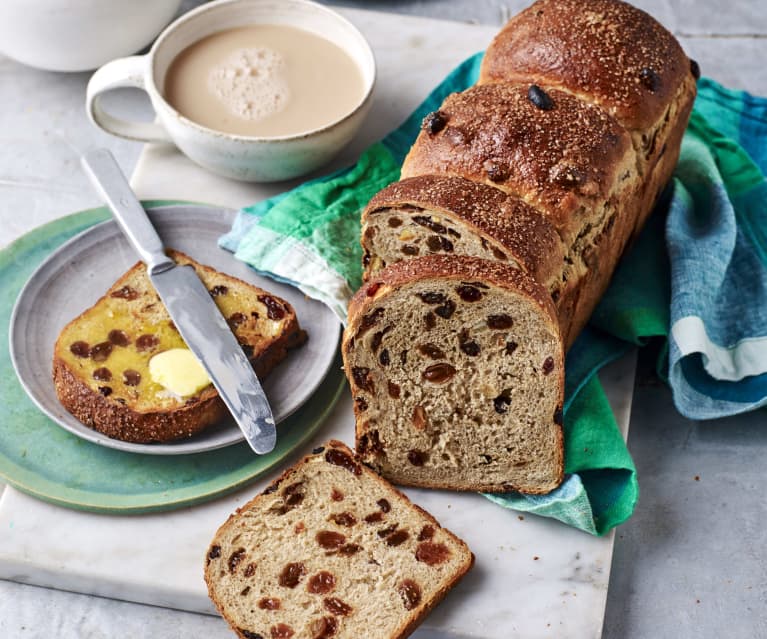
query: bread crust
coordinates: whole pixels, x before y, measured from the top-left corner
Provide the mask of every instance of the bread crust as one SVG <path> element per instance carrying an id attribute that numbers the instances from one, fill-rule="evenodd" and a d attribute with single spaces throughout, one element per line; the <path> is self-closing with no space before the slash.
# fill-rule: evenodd
<path id="1" fill-rule="evenodd" d="M 619 176 L 628 172 L 633 183 L 636 160 L 630 136 L 614 118 L 598 107 L 585 103 L 563 91 L 551 90 L 547 92 L 554 105 L 548 109 L 538 108 L 529 98 L 530 83 L 477 85 L 461 93 L 449 95 L 438 111 L 445 122 L 444 127 L 435 133 L 427 120 L 403 164 L 402 178 L 431 174 L 453 175 L 498 188 L 525 201 L 545 214 L 568 246 L 572 244 L 589 212 L 612 196 L 617 185 L 623 188 Z"/>
<path id="2" fill-rule="evenodd" d="M 435 211 L 467 226 L 476 234 L 508 254 L 528 273 L 538 281 L 544 283 L 560 280 L 564 253 L 561 240 L 549 221 L 535 209 L 521 200 L 493 188 L 458 177 L 434 175 L 422 175 L 393 183 L 375 195 L 363 211 L 361 221 L 363 229 L 362 236 L 363 249 L 370 248 L 366 245 L 365 228 L 373 216 L 386 209 L 408 206 Z M 366 269 L 367 280 L 371 276 Z"/>
<path id="3" fill-rule="evenodd" d="M 209 569 L 211 552 L 216 542 L 228 528 L 234 524 L 241 515 L 251 509 L 263 498 L 276 492 L 280 485 L 299 473 L 303 467 L 314 458 L 325 453 L 329 449 L 334 449 L 354 459 L 368 477 L 377 482 L 387 496 L 405 503 L 414 509 L 434 526 L 439 529 L 455 544 L 461 549 L 464 559 L 450 579 L 430 600 L 423 602 L 406 616 L 401 625 L 389 636 L 381 639 L 407 639 L 429 613 L 434 608 L 474 565 L 475 557 L 465 542 L 453 533 L 442 526 L 432 515 L 416 504 L 412 503 L 406 495 L 366 466 L 357 454 L 342 442 L 335 440 L 329 440 L 280 474 L 269 486 L 242 506 L 238 507 L 217 530 L 211 543 L 206 550 L 204 559 L 205 565 L 204 577 L 211 600 L 235 633 L 242 639 L 250 639 L 231 617 L 227 616 L 225 604 L 216 594 L 212 575 Z"/>
<path id="4" fill-rule="evenodd" d="M 632 239 L 638 235 L 654 208 L 662 191 L 670 181 L 680 154 L 682 141 L 693 107 L 697 91 L 695 78 L 690 74 L 683 79 L 673 100 L 675 116 L 668 127 L 656 126 L 659 133 L 651 143 L 653 147 L 647 157 L 644 177 L 642 202 L 632 235 Z"/>
<path id="5" fill-rule="evenodd" d="M 61 358 L 55 357 L 53 365 L 53 380 L 58 397 L 64 408 L 85 425 L 111 438 L 136 443 L 162 442 L 193 436 L 209 425 L 223 418 L 227 411 L 219 397 L 206 390 L 195 402 L 169 412 L 159 412 L 141 413 L 96 393 L 74 374 Z"/>
<path id="6" fill-rule="evenodd" d="M 613 115 L 629 129 L 648 129 L 661 118 L 684 76 L 690 74 L 690 62 L 675 37 L 646 12 L 619 0 L 589 0 L 588 5 L 579 0 L 540 0 L 511 19 L 492 41 L 483 59 L 479 83 L 508 82 L 525 82 L 560 88 L 598 105 Z"/>
<path id="7" fill-rule="evenodd" d="M 96 303 L 67 324 L 55 343 L 52 367 L 53 382 L 59 400 L 66 410 L 87 426 L 111 438 L 134 443 L 149 443 L 166 442 L 191 437 L 225 417 L 229 413 L 214 387 L 210 385 L 189 398 L 183 405 L 153 410 L 137 410 L 125 399 L 103 394 L 93 388 L 69 366 L 63 354 L 69 345 L 63 342 L 68 329 L 79 323 L 114 292 L 139 278 L 145 266 L 139 261 L 114 283 Z M 306 340 L 306 334 L 301 330 L 292 307 L 281 299 L 288 316 L 281 334 L 275 339 L 252 342 L 242 335 L 238 336 L 252 351 L 249 358 L 258 377 L 263 378 L 286 356 L 289 349 L 299 346 Z M 181 252 L 169 250 L 168 254 L 180 265 L 193 265 L 197 271 L 221 278 L 232 286 L 239 286 L 256 294 L 265 292 L 237 278 L 220 273 L 210 267 L 199 264 Z M 167 316 L 164 307 L 160 312 Z"/>

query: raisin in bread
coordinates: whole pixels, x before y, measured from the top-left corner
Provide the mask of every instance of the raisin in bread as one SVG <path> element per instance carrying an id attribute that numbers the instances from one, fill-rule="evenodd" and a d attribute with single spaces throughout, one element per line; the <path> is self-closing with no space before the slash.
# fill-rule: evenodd
<path id="1" fill-rule="evenodd" d="M 235 512 L 216 532 L 205 557 L 205 578 L 210 596 L 224 618 L 242 639 L 292 638 L 297 639 L 402 639 L 410 634 L 420 622 L 470 568 L 474 558 L 465 543 L 439 525 L 437 521 L 369 469 L 342 443 L 331 441 L 287 471 L 258 496 Z"/>
<path id="2" fill-rule="evenodd" d="M 53 376 L 56 392 L 63 406 L 84 424 L 113 438 L 138 443 L 163 442 L 191 436 L 225 416 L 227 410 L 212 384 L 189 397 L 182 397 L 168 391 L 152 379 L 149 373 L 149 361 L 156 354 L 170 349 L 186 347 L 148 278 L 143 263 L 137 263 L 116 282 L 95 304 L 69 323 L 61 332 L 54 349 Z M 169 255 L 179 264 L 193 266 L 208 289 L 252 363 L 258 376 L 263 377 L 286 356 L 288 349 L 301 345 L 306 336 L 299 326 L 294 310 L 287 302 L 261 289 L 197 263 L 182 253 L 169 250 Z"/>
<path id="3" fill-rule="evenodd" d="M 405 485 L 500 492 L 516 490 L 531 493 L 547 493 L 561 483 L 563 472 L 562 419 L 563 385 L 563 351 L 554 308 L 547 291 L 521 270 L 502 263 L 464 256 L 435 255 L 393 264 L 374 276 L 353 298 L 342 346 L 345 369 L 354 399 L 357 450 L 363 460 L 389 480 Z"/>

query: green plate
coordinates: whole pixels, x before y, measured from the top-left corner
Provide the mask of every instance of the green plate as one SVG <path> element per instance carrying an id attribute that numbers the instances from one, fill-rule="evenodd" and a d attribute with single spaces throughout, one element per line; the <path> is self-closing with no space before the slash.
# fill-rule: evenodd
<path id="1" fill-rule="evenodd" d="M 307 441 L 322 423 L 340 396 L 345 384 L 339 359 L 309 401 L 278 427 L 278 442 L 274 451 L 264 456 L 255 456 L 245 443 L 196 454 L 169 456 L 146 455 L 106 448 L 84 440 L 60 428 L 36 408 L 17 380 L 9 355 L 8 328 L 15 300 L 28 278 L 50 253 L 76 234 L 110 217 L 106 209 L 100 208 L 74 214 L 33 230 L 0 252 L 0 412 L 0 478 L 20 490 L 43 500 L 76 509 L 117 514 L 134 514 L 168 510 L 203 502 L 235 490 L 276 465 L 298 446 Z"/>

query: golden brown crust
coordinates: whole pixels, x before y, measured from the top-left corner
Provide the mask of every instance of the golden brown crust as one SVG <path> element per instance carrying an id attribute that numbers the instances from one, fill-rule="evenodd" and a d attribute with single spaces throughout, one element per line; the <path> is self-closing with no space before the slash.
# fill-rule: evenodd
<path id="1" fill-rule="evenodd" d="M 139 261 L 116 281 L 96 303 L 67 324 L 59 336 L 55 345 L 52 372 L 55 391 L 64 408 L 87 426 L 112 438 L 135 443 L 152 443 L 172 441 L 193 436 L 226 416 L 227 410 L 214 387 L 208 386 L 179 406 L 149 410 L 136 409 L 130 400 L 115 395 L 112 391 L 113 382 L 91 385 L 67 363 L 64 353 L 70 345 L 64 341 L 69 328 L 83 321 L 91 311 L 129 283 L 135 283 L 145 266 Z M 289 349 L 299 346 L 306 340 L 306 335 L 299 325 L 293 309 L 286 301 L 280 300 L 287 315 L 284 329 L 276 339 L 253 338 L 250 328 L 251 318 L 234 329 L 236 337 L 247 351 L 257 377 L 263 378 L 286 356 Z M 209 266 L 201 265 L 179 251 L 169 250 L 168 254 L 180 265 L 193 265 L 198 272 L 222 278 L 231 286 L 237 286 L 256 294 L 267 293 L 237 278 L 219 273 Z M 152 313 L 170 321 L 164 308 L 158 308 L 159 299 L 152 289 L 151 296 Z"/>
<path id="2" fill-rule="evenodd" d="M 406 179 L 393 183 L 374 196 L 362 213 L 363 237 L 363 247 L 365 247 L 364 227 L 372 217 L 383 210 L 407 206 L 435 211 L 467 226 L 472 231 L 518 262 L 523 269 L 538 281 L 544 283 L 553 278 L 559 278 L 564 257 L 561 240 L 546 218 L 526 203 L 499 190 L 458 177 L 425 175 Z"/>
<path id="3" fill-rule="evenodd" d="M 560 302 L 559 308 L 566 345 L 568 349 L 588 322 L 600 299 L 608 287 L 615 268 L 630 242 L 638 235 L 652 212 L 662 191 L 671 178 L 679 156 L 682 138 L 691 112 L 696 93 L 695 79 L 691 76 L 684 78 L 665 115 L 649 137 L 650 141 L 647 152 L 637 158 L 643 166 L 643 177 L 634 196 L 620 204 L 620 215 L 613 224 L 604 228 L 583 258 L 588 269 L 577 285 L 577 290 L 567 290 L 562 302 L 572 304 L 572 311 L 566 311 Z M 674 116 L 667 122 L 668 116 Z M 640 140 L 645 136 L 638 136 Z"/>
<path id="4" fill-rule="evenodd" d="M 618 0 L 590 0 L 587 4 L 579 0 L 540 0 L 510 20 L 490 45 L 483 60 L 479 83 L 504 82 L 525 82 L 561 88 L 603 107 L 629 129 L 648 129 L 660 118 L 686 75 L 691 75 L 690 61 L 672 34 L 646 12 Z"/>
<path id="5" fill-rule="evenodd" d="M 662 191 L 670 180 L 677 163 L 681 149 L 682 138 L 686 129 L 696 96 L 697 88 L 694 78 L 689 77 L 681 84 L 675 100 L 676 105 L 675 117 L 655 142 L 653 151 L 647 159 L 648 163 L 644 177 L 642 202 L 635 226 L 632 232 L 632 237 L 636 237 L 654 208 Z"/>
<path id="6" fill-rule="evenodd" d="M 620 207 L 620 212 L 592 239 L 590 244 L 581 254 L 584 271 L 580 276 L 566 286 L 562 296 L 557 303 L 558 312 L 565 350 L 569 349 L 588 322 L 594 309 L 609 284 L 611 277 L 627 243 L 638 216 L 639 198 L 634 197 L 613 206 Z"/>
<path id="7" fill-rule="evenodd" d="M 458 568 L 449 581 L 430 600 L 425 602 L 405 617 L 401 626 L 394 631 L 388 639 L 407 639 L 429 613 L 463 577 L 474 565 L 475 557 L 465 542 L 438 522 L 432 515 L 416 504 L 412 503 L 406 495 L 366 466 L 357 454 L 342 442 L 335 440 L 330 440 L 281 473 L 267 488 L 243 505 L 237 508 L 217 530 L 211 543 L 206 550 L 204 559 L 205 565 L 204 577 L 211 600 L 235 633 L 243 639 L 248 639 L 241 629 L 226 615 L 223 603 L 216 595 L 212 580 L 212 576 L 207 568 L 210 562 L 210 558 L 215 542 L 240 514 L 249 510 L 261 499 L 276 491 L 278 487 L 290 477 L 294 475 L 313 458 L 325 454 L 327 450 L 332 448 L 353 458 L 360 466 L 361 472 L 365 473 L 382 487 L 387 495 L 406 503 L 416 510 L 436 528 L 440 530 L 454 543 L 461 548 L 466 559 Z"/>
<path id="8" fill-rule="evenodd" d="M 495 84 L 476 86 L 448 97 L 438 111 L 445 123 L 436 133 L 429 117 L 404 163 L 402 177 L 430 174 L 454 175 L 496 187 L 521 198 L 546 214 L 565 241 L 569 242 L 580 225 L 579 212 L 607 199 L 626 166 L 634 168 L 636 162 L 630 137 L 615 119 L 598 107 L 587 104 L 564 92 L 553 90 L 547 91 L 551 108 L 541 109 L 529 98 L 530 82 L 522 84 Z"/>
<path id="9" fill-rule="evenodd" d="M 64 408 L 85 425 L 111 438 L 137 443 L 162 442 L 191 437 L 226 415 L 226 408 L 216 393 L 207 389 L 189 405 L 167 412 L 140 413 L 127 406 L 96 393 L 71 371 L 65 362 L 57 357 L 53 365 L 54 384 L 58 397 Z"/>

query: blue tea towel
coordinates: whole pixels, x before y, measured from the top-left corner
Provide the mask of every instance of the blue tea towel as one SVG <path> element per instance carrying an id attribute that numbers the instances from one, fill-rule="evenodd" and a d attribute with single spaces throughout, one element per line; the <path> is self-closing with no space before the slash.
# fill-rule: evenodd
<path id="1" fill-rule="evenodd" d="M 701 81 L 701 91 L 676 173 L 675 190 L 666 225 L 666 237 L 671 267 L 671 323 L 669 343 L 669 378 L 679 412 L 693 419 L 708 419 L 745 412 L 767 404 L 767 180 L 767 100 L 725 89 L 709 81 Z"/>

